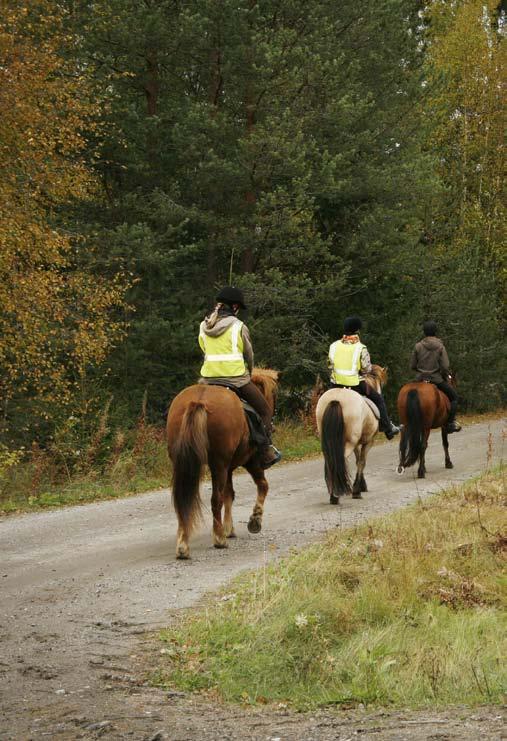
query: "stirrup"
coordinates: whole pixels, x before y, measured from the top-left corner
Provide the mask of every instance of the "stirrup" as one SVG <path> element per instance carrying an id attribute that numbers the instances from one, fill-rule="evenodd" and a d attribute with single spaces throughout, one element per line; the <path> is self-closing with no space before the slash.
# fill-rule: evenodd
<path id="1" fill-rule="evenodd" d="M 389 441 L 390 440 L 396 435 L 400 433 L 400 428 L 395 425 L 394 425 L 391 421 L 388 430 L 384 430 L 384 433 Z"/>
<path id="2" fill-rule="evenodd" d="M 265 470 L 278 462 L 282 459 L 282 454 L 275 446 L 271 444 L 266 449 L 263 453 L 261 461 L 262 468 Z M 271 452 L 273 453 L 273 458 L 267 459 L 267 454 Z"/>

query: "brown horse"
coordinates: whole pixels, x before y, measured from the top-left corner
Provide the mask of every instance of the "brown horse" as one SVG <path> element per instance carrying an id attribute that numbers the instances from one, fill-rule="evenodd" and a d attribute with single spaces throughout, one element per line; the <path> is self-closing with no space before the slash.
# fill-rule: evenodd
<path id="1" fill-rule="evenodd" d="M 353 390 L 345 388 L 331 388 L 319 398 L 316 408 L 316 420 L 325 462 L 325 477 L 331 504 L 338 504 L 340 495 L 352 492 L 352 497 L 359 499 L 367 489 L 364 473 L 367 456 L 379 427 L 379 422 L 371 407 L 360 394 Z M 387 379 L 387 371 L 379 365 L 373 365 L 371 374 L 365 376 L 366 382 L 379 392 Z M 351 486 L 346 460 L 353 451 L 355 455 L 357 467 L 355 480 Z"/>
<path id="2" fill-rule="evenodd" d="M 203 468 L 206 463 L 211 471 L 212 487 L 213 542 L 216 548 L 227 548 L 227 538 L 235 537 L 232 515 L 232 504 L 235 496 L 232 481 L 232 472 L 239 466 L 244 466 L 250 474 L 257 486 L 257 498 L 248 523 L 248 530 L 252 533 L 261 532 L 264 503 L 268 490 L 268 485 L 257 454 L 257 448 L 251 444 L 249 428 L 241 401 L 235 392 L 225 387 L 214 385 L 197 384 L 185 389 L 175 397 L 169 409 L 167 421 L 168 450 L 173 466 L 172 498 L 178 520 L 176 556 L 181 559 L 189 558 L 189 536 L 201 518 L 200 482 L 203 474 Z M 256 368 L 252 374 L 252 380 L 259 388 L 274 412 L 276 399 L 278 371 Z M 224 518 L 222 523 L 222 508 L 224 508 Z"/>
<path id="3" fill-rule="evenodd" d="M 405 384 L 400 390 L 397 403 L 399 418 L 403 426 L 400 437 L 398 473 L 403 473 L 404 469 L 413 465 L 419 460 L 418 478 L 424 478 L 426 473 L 425 460 L 425 454 L 431 429 L 441 428 L 442 443 L 445 455 L 445 468 L 454 468 L 449 455 L 448 435 L 446 427 L 450 409 L 450 402 L 447 396 L 437 388 L 435 384 L 424 381 Z M 455 386 L 452 376 L 451 383 Z"/>

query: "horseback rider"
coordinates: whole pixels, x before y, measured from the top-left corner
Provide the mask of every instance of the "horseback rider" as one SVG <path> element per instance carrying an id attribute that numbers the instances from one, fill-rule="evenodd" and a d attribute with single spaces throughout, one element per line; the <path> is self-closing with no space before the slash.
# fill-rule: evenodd
<path id="1" fill-rule="evenodd" d="M 411 356 L 411 369 L 417 371 L 416 380 L 431 382 L 449 398 L 450 408 L 446 429 L 447 433 L 457 432 L 461 430 L 461 426 L 455 419 L 458 403 L 458 395 L 455 389 L 450 384 L 449 358 L 442 340 L 437 337 L 437 326 L 435 322 L 430 320 L 423 323 L 424 338 L 417 342 Z"/>
<path id="2" fill-rule="evenodd" d="M 371 372 L 372 367 L 369 353 L 366 346 L 361 343 L 358 333 L 362 326 L 362 320 L 356 316 L 347 317 L 344 321 L 342 338 L 331 344 L 329 350 L 329 364 L 331 368 L 331 387 L 349 388 L 361 394 L 369 397 L 379 409 L 380 417 L 380 429 L 390 441 L 401 429 L 392 423 L 389 417 L 385 401 L 382 395 L 374 389 L 361 377 Z"/>
<path id="3" fill-rule="evenodd" d="M 199 344 L 204 354 L 204 360 L 200 373 L 199 383 L 203 383 L 230 387 L 258 413 L 264 425 L 266 436 L 266 444 L 260 448 L 261 464 L 264 470 L 281 460 L 281 454 L 272 444 L 272 413 L 269 405 L 259 388 L 250 380 L 254 364 L 253 350 L 248 328 L 238 317 L 239 309 L 247 309 L 241 289 L 230 286 L 226 286 L 221 289 L 216 298 L 217 303 L 211 313 L 200 323 Z"/>

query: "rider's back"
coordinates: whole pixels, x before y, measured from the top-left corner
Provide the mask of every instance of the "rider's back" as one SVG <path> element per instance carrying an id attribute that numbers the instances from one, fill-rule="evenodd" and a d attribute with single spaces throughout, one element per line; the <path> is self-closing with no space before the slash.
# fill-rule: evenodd
<path id="1" fill-rule="evenodd" d="M 448 372 L 449 368 L 449 362 L 445 346 L 440 338 L 433 336 L 428 336 L 416 343 L 412 356 L 411 364 L 411 368 L 417 372 L 416 377 L 416 381 L 430 381 L 434 383 L 441 383 L 444 379 L 443 374 Z"/>

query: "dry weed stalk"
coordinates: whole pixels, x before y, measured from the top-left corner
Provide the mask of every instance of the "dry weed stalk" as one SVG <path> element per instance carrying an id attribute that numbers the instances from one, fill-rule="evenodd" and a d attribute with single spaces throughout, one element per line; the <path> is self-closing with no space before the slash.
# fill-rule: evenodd
<path id="1" fill-rule="evenodd" d="M 92 437 L 87 452 L 85 461 L 88 468 L 91 468 L 101 447 L 103 441 L 109 432 L 109 429 L 107 425 L 109 414 L 109 410 L 113 399 L 112 394 L 108 399 L 99 418 L 99 423 L 96 431 Z"/>

